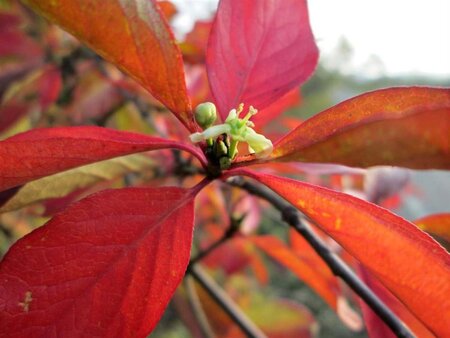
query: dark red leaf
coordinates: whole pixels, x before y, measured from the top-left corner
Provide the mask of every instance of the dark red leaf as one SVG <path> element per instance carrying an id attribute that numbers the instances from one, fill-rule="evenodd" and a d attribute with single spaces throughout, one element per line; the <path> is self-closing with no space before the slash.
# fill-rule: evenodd
<path id="1" fill-rule="evenodd" d="M 19 16 L 14 13 L 11 13 L 0 11 L 0 31 L 4 32 L 11 29 L 16 29 L 20 25 L 22 20 Z"/>
<path id="2" fill-rule="evenodd" d="M 229 174 L 240 175 L 248 175 L 266 185 L 291 203 L 305 214 L 357 259 L 417 317 L 436 335 L 441 337 L 450 336 L 450 327 L 447 322 L 450 312 L 450 255 L 431 237 L 406 220 L 380 207 L 349 195 L 290 179 L 243 170 L 236 170 Z"/>
<path id="3" fill-rule="evenodd" d="M 35 129 L 12 137 L 0 142 L 0 191 L 31 181 L 35 179 L 72 168 L 83 165 L 107 159 L 128 154 L 165 148 L 176 148 L 190 152 L 200 159 L 204 157 L 198 149 L 190 145 L 174 141 L 138 134 L 97 127 L 64 127 L 61 128 Z"/>
<path id="4" fill-rule="evenodd" d="M 146 337 L 160 318 L 175 289 L 183 277 L 189 260 L 193 227 L 193 199 L 198 189 L 192 190 L 170 187 L 166 188 L 129 188 L 117 190 L 102 191 L 76 203 L 43 226 L 17 242 L 6 255 L 0 266 L 0 336 L 17 337 Z"/>
<path id="5" fill-rule="evenodd" d="M 272 160 L 335 163 L 359 167 L 366 167 L 378 165 L 391 165 L 415 168 L 450 168 L 450 89 L 418 87 L 383 89 L 361 95 L 343 102 L 321 113 L 306 121 L 274 145 L 274 150 L 271 156 Z"/>
<path id="6" fill-rule="evenodd" d="M 69 116 L 71 121 L 76 125 L 80 125 L 89 121 L 102 121 L 103 117 L 108 115 L 112 111 L 118 110 L 118 108 L 124 100 L 118 89 L 112 81 L 105 80 L 104 76 L 94 68 L 88 68 L 85 70 L 80 70 L 84 73 L 78 75 L 78 79 L 76 87 L 72 90 L 70 102 L 62 109 L 60 113 Z"/>
<path id="7" fill-rule="evenodd" d="M 48 106 L 55 102 L 58 97 L 61 87 L 61 78 L 59 69 L 52 65 L 48 65 L 40 69 L 35 71 L 21 81 L 15 83 L 14 93 L 6 96 L 0 107 L 0 131 L 5 130 L 20 118 L 31 112 L 41 112 L 48 108 Z"/>
<path id="8" fill-rule="evenodd" d="M 229 111 L 242 102 L 261 110 L 266 107 L 285 94 L 305 81 L 312 73 L 315 68 L 318 57 L 318 51 L 310 28 L 306 0 L 285 0 L 281 1 L 263 0 L 243 0 L 239 1 L 229 0 L 221 0 L 209 40 L 207 54 L 207 62 L 208 74 L 212 91 L 222 118 L 226 117 Z"/>
<path id="9" fill-rule="evenodd" d="M 187 95 L 181 54 L 168 25 L 162 13 L 154 0 L 135 0 L 125 1 L 113 0 L 106 2 L 91 1 L 66 0 L 55 5 L 54 0 L 24 0 L 23 2 L 30 6 L 40 14 L 65 29 L 93 49 L 103 57 L 116 65 L 135 79 L 170 109 L 187 128 L 193 131 L 197 128 L 194 122 L 189 99 Z"/>

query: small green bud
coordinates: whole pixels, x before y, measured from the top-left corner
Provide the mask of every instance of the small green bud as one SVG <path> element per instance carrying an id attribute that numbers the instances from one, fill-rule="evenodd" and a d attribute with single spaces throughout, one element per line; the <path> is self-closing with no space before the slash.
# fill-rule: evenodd
<path id="1" fill-rule="evenodd" d="M 214 104 L 210 102 L 206 102 L 198 105 L 195 109 L 195 119 L 197 123 L 202 129 L 206 129 L 213 125 L 216 120 L 217 116 L 217 113 L 216 108 Z"/>

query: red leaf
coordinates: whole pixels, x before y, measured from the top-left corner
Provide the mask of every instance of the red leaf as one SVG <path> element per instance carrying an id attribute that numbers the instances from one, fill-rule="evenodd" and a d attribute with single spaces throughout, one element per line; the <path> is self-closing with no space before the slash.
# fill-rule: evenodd
<path id="1" fill-rule="evenodd" d="M 183 54 L 183 59 L 187 62 L 194 63 L 204 63 L 205 61 L 206 51 L 208 38 L 211 30 L 212 22 L 208 21 L 196 21 L 194 26 L 192 30 L 187 34 L 184 41 L 180 45 L 181 50 Z"/>
<path id="2" fill-rule="evenodd" d="M 359 167 L 367 167 L 377 165 L 393 165 L 414 168 L 450 168 L 450 89 L 418 87 L 390 88 L 367 93 L 345 101 L 321 113 L 306 121 L 275 144 L 271 159 L 285 161 L 321 162 L 336 163 Z"/>
<path id="3" fill-rule="evenodd" d="M 324 299 L 332 309 L 337 310 L 337 299 L 339 295 L 339 289 L 338 282 L 331 271 L 315 252 L 309 246 L 309 250 L 299 253 L 293 251 L 277 238 L 271 235 L 265 235 L 267 236 L 250 237 L 251 241 L 271 257 L 292 271 L 299 279 L 303 281 L 313 289 Z"/>
<path id="4" fill-rule="evenodd" d="M 80 125 L 89 121 L 99 121 L 111 111 L 115 110 L 124 101 L 117 87 L 112 81 L 105 80 L 104 76 L 94 68 L 89 67 L 85 70 L 80 70 L 84 73 L 78 75 L 78 81 L 71 94 L 71 101 L 61 109 L 60 113 L 69 116 L 73 124 Z"/>
<path id="5" fill-rule="evenodd" d="M 330 269 L 322 259 L 302 237 L 291 228 L 290 235 L 291 246 L 288 247 L 276 237 L 269 235 L 260 236 L 251 238 L 252 242 L 254 243 L 267 254 L 282 265 L 289 269 L 301 280 L 310 287 L 334 310 L 345 325 L 353 331 L 358 331 L 362 329 L 363 325 L 361 317 L 348 304 L 341 292 L 338 280 L 333 274 Z"/>
<path id="6" fill-rule="evenodd" d="M 256 115 L 252 117 L 252 121 L 255 125 L 255 128 L 260 130 L 288 109 L 295 106 L 299 104 L 301 100 L 300 91 L 296 88 L 295 88 L 273 103 L 271 105 L 260 111 Z"/>
<path id="7" fill-rule="evenodd" d="M 24 0 L 24 2 L 43 16 L 59 25 L 89 46 L 107 60 L 113 63 L 130 75 L 148 90 L 171 110 L 186 127 L 192 131 L 196 129 L 184 79 L 184 73 L 181 54 L 167 23 L 155 1 L 147 0 L 136 0 L 124 1 L 114 0 L 106 2 L 91 1 L 66 0 L 55 5 L 53 0 Z"/>
<path id="8" fill-rule="evenodd" d="M 171 20 L 175 15 L 178 12 L 176 7 L 175 6 L 171 1 L 159 0 L 157 1 L 158 5 L 161 9 L 164 15 L 167 20 Z"/>
<path id="9" fill-rule="evenodd" d="M 46 109 L 50 105 L 55 102 L 58 97 L 61 87 L 61 78 L 59 69 L 51 64 L 32 73 L 22 81 L 15 84 L 17 87 L 11 96 L 6 96 L 0 107 L 0 131 L 5 130 L 20 118 L 30 112 L 40 112 Z"/>
<path id="10" fill-rule="evenodd" d="M 0 31 L 4 32 L 5 31 L 12 29 L 12 30 L 18 28 L 21 23 L 22 23 L 22 19 L 19 16 L 12 12 L 11 13 L 5 12 L 4 13 L 2 9 L 0 12 Z"/>
<path id="11" fill-rule="evenodd" d="M 450 256 L 437 242 L 414 225 L 382 208 L 349 195 L 290 179 L 261 174 L 246 170 L 236 170 L 231 173 L 235 175 L 241 174 L 248 175 L 266 185 L 295 206 L 311 219 L 365 266 L 377 279 L 395 295 L 435 334 L 442 337 L 450 335 L 450 327 L 447 321 L 450 315 Z"/>
<path id="12" fill-rule="evenodd" d="M 443 213 L 441 214 L 436 214 L 430 215 L 414 221 L 417 226 L 423 230 L 429 232 L 434 235 L 436 235 L 440 237 L 446 241 L 450 243 L 450 213 Z"/>
<path id="13" fill-rule="evenodd" d="M 249 266 L 251 262 L 251 257 L 254 253 L 251 252 L 251 247 L 245 239 L 237 237 L 222 244 L 202 260 L 203 264 L 209 268 L 220 268 L 227 275 L 231 275 L 240 272 Z"/>
<path id="14" fill-rule="evenodd" d="M 0 142 L 0 191 L 16 186 L 35 179 L 72 168 L 83 165 L 127 154 L 166 148 L 176 148 L 190 152 L 201 159 L 203 156 L 198 149 L 189 145 L 169 140 L 138 134 L 97 127 L 70 127 L 62 128 L 35 129 L 12 137 Z"/>
<path id="15" fill-rule="evenodd" d="M 37 42 L 25 33 L 23 26 L 26 22 L 25 17 L 21 11 L 19 6 L 13 6 L 16 4 L 10 1 L 11 7 L 6 12 L 0 7 L 0 58 L 2 58 L 2 67 L 10 61 L 14 60 L 31 61 L 39 63 L 42 56 L 42 49 Z"/>
<path id="16" fill-rule="evenodd" d="M 398 301 L 395 297 L 374 278 L 369 274 L 367 270 L 360 266 L 357 270 L 361 278 L 364 282 L 398 317 L 413 331 L 416 336 L 421 338 L 434 337 L 432 333 L 424 327 L 422 323 L 413 315 L 408 310 L 405 306 Z M 367 332 L 368 330 L 369 337 L 374 338 L 393 338 L 395 336 L 391 329 L 362 301 L 359 302 L 364 316 Z"/>
<path id="17" fill-rule="evenodd" d="M 130 188 L 100 192 L 78 202 L 43 226 L 17 242 L 10 250 L 0 264 L 0 335 L 11 337 L 146 337 L 160 318 L 167 304 L 184 275 L 189 259 L 193 227 L 193 197 L 197 191 L 171 187 L 167 188 Z"/>
<path id="18" fill-rule="evenodd" d="M 266 107 L 285 94 L 305 81 L 312 73 L 316 65 L 318 57 L 318 51 L 310 28 L 306 0 L 285 0 L 281 1 L 261 0 L 243 0 L 239 1 L 227 0 L 221 0 L 209 40 L 207 54 L 207 62 L 208 74 L 212 91 L 222 118 L 226 117 L 229 111 L 242 102 L 261 110 Z"/>

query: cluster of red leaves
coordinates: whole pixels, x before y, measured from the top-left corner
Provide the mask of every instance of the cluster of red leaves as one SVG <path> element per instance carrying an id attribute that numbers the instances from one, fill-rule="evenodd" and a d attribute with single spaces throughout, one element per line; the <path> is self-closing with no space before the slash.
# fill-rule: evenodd
<path id="1" fill-rule="evenodd" d="M 15 244 L 4 257 L 0 266 L 0 335 L 13 337 L 100 336 L 143 337 L 152 331 L 184 275 L 189 261 L 194 223 L 194 198 L 212 180 L 208 176 L 192 188 L 166 187 L 140 187 L 101 191 L 73 204 Z M 317 224 L 321 230 L 342 246 L 361 267 L 361 273 L 402 319 L 420 335 L 446 336 L 450 334 L 446 320 L 450 315 L 450 257 L 440 245 L 415 225 L 375 205 L 345 194 L 303 182 L 242 168 L 254 164 L 281 162 L 324 162 L 364 168 L 377 165 L 393 165 L 419 169 L 449 169 L 450 93 L 448 89 L 410 87 L 382 89 L 350 99 L 311 118 L 275 142 L 273 154 L 264 161 L 242 155 L 218 180 L 241 174 L 262 183 L 290 202 Z M 317 63 L 318 51 L 310 28 L 306 0 L 260 1 L 221 0 L 209 34 L 208 46 L 196 45 L 198 51 L 206 50 L 206 58 L 191 57 L 191 61 L 206 60 L 206 70 L 211 91 L 208 95 L 216 104 L 222 119 L 242 101 L 261 110 L 261 122 L 270 120 L 292 101 L 293 91 L 311 75 Z M 197 131 L 186 86 L 182 55 L 158 2 L 145 0 L 96 2 L 24 0 L 33 10 L 62 27 L 133 78 L 169 109 L 189 132 Z M 199 147 L 180 141 L 98 127 L 81 126 L 34 129 L 0 141 L 0 188 L 6 200 L 39 179 L 77 167 L 119 156 L 159 149 L 178 149 L 191 153 L 206 170 L 207 159 Z M 337 310 L 342 298 L 339 284 L 328 268 L 308 246 L 293 235 L 290 247 L 273 237 L 248 237 L 251 243 L 291 269 Z M 40 69 L 30 80 L 29 90 L 39 91 L 36 95 L 42 110 L 55 100 L 58 92 L 57 67 L 38 67 L 30 57 L 31 51 L 42 58 L 38 66 L 44 63 L 44 53 L 27 36 L 14 33 L 15 17 L 5 15 L 0 23 L 13 29 L 0 31 L 0 40 L 18 40 L 20 48 L 0 50 L 1 54 L 16 53 L 23 62 L 13 67 L 12 76 Z M 29 95 L 22 91 L 5 102 L 9 113 L 0 112 L 0 128 L 6 129 L 29 109 Z M 431 229 L 449 234 L 432 220 L 418 222 L 423 229 Z M 373 334 L 380 328 L 369 311 L 364 310 Z M 199 69 L 199 78 L 204 79 L 204 71 Z M 189 90 L 195 91 L 195 80 Z"/>

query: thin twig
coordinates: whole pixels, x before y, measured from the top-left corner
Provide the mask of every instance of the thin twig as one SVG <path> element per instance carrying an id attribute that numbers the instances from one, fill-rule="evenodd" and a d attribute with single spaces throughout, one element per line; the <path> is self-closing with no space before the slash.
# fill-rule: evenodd
<path id="1" fill-rule="evenodd" d="M 327 264 L 335 275 L 339 277 L 348 284 L 350 288 L 363 299 L 370 308 L 390 327 L 394 334 L 400 337 L 411 338 L 416 337 L 403 323 L 372 291 L 350 268 L 340 257 L 331 251 L 328 247 L 312 230 L 307 224 L 301 220 L 299 212 L 294 207 L 271 190 L 261 185 L 254 184 L 239 177 L 234 177 L 226 181 L 231 185 L 239 187 L 254 195 L 266 200 L 270 203 L 281 213 L 283 220 L 291 226 L 302 235 Z"/>
<path id="2" fill-rule="evenodd" d="M 211 244 L 210 246 L 203 250 L 198 253 L 195 257 L 191 259 L 189 265 L 193 265 L 197 263 L 204 258 L 221 245 L 225 242 L 233 237 L 235 233 L 239 230 L 239 223 L 234 222 L 236 221 L 231 220 L 231 223 L 229 227 L 218 240 Z"/>
<path id="3" fill-rule="evenodd" d="M 266 338 L 266 336 L 240 309 L 212 278 L 207 275 L 198 265 L 190 266 L 187 272 L 195 279 L 220 306 L 249 338 Z"/>
<path id="4" fill-rule="evenodd" d="M 186 276 L 185 281 L 186 291 L 187 295 L 191 308 L 199 326 L 200 330 L 202 334 L 205 338 L 214 338 L 216 337 L 213 330 L 210 325 L 207 317 L 204 311 L 195 286 L 192 276 Z"/>

